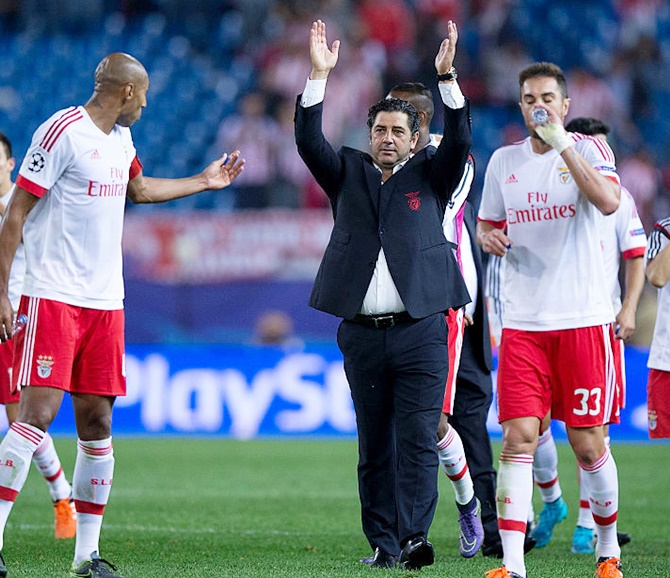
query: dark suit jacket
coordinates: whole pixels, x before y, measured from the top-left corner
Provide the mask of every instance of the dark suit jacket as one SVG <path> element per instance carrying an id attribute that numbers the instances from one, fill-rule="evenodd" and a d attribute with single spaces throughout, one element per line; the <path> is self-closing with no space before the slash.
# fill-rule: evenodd
<path id="1" fill-rule="evenodd" d="M 446 202 L 459 181 L 469 152 L 471 140 L 469 105 L 456 111 L 444 106 L 444 138 L 434 155 L 428 155 L 425 148 L 414 156 L 382 186 L 381 175 L 369 154 L 347 147 L 336 152 L 325 139 L 321 126 L 323 103 L 306 108 L 299 105 L 300 96 L 296 107 L 295 134 L 299 153 L 319 184 L 329 197 L 334 217 L 334 227 L 314 284 L 309 304 L 315 308 L 349 320 L 359 311 L 373 274 L 382 245 L 395 284 L 409 314 L 416 319 L 469 303 L 470 299 L 453 252 L 443 234 L 442 223 Z"/>
<path id="2" fill-rule="evenodd" d="M 475 313 L 472 326 L 465 327 L 463 350 L 467 347 L 471 350 L 473 356 L 462 356 L 461 365 L 463 370 L 469 369 L 464 364 L 464 360 L 474 358 L 479 366 L 479 370 L 489 373 L 493 370 L 493 365 L 488 317 L 484 290 L 485 272 L 481 250 L 476 240 L 476 210 L 474 204 L 467 200 L 464 216 L 464 224 L 470 238 L 477 276 L 478 284 Z"/>

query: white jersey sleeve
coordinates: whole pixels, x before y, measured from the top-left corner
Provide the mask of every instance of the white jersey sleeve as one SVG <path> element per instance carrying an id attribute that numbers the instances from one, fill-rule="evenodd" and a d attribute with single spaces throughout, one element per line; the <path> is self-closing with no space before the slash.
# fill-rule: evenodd
<path id="1" fill-rule="evenodd" d="M 644 257 L 647 240 L 643 226 L 641 222 L 633 199 L 629 192 L 622 185 L 619 208 L 613 213 L 601 219 L 601 239 L 607 280 L 609 284 L 614 312 L 618 313 L 621 309 L 621 287 L 619 279 L 619 273 L 621 258 L 625 260 Z"/>
<path id="2" fill-rule="evenodd" d="M 649 368 L 665 371 L 670 371 L 670 282 L 658 290 L 658 298 L 656 319 L 648 361 Z M 670 244 L 670 217 L 657 222 L 649 236 L 646 254 L 646 262 L 652 260 Z"/>

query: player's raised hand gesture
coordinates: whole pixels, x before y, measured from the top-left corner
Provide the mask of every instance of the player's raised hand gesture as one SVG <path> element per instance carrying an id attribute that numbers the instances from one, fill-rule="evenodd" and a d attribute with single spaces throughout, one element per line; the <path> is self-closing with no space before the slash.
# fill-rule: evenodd
<path id="1" fill-rule="evenodd" d="M 240 151 L 237 150 L 229 155 L 225 153 L 220 158 L 213 162 L 202 172 L 207 181 L 207 189 L 212 190 L 217 190 L 229 186 L 236 177 L 242 172 L 246 160 L 240 158 Z"/>
<path id="2" fill-rule="evenodd" d="M 450 19 L 447 24 L 447 28 L 448 36 L 442 42 L 435 60 L 435 66 L 438 74 L 444 74 L 448 72 L 453 65 L 456 52 L 456 46 L 458 38 L 458 33 L 456 24 Z"/>
<path id="3" fill-rule="evenodd" d="M 318 20 L 312 24 L 310 32 L 310 54 L 312 69 L 310 75 L 310 79 L 315 80 L 327 78 L 328 74 L 335 66 L 337 62 L 339 53 L 340 41 L 335 40 L 329 49 L 326 37 L 326 25 L 322 20 Z"/>

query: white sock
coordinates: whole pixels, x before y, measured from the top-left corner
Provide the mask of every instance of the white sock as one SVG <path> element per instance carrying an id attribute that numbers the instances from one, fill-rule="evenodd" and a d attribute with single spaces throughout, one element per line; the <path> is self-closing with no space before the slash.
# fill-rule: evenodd
<path id="1" fill-rule="evenodd" d="M 533 489 L 533 479 L 532 470 L 533 456 L 524 454 L 513 455 L 504 453 L 500 456 L 497 480 L 496 505 L 498 517 L 498 525 L 503 547 L 503 564 L 509 572 L 516 572 L 519 576 L 526 577 L 526 572 L 524 557 L 524 544 L 527 521 Z"/>
<path id="2" fill-rule="evenodd" d="M 32 461 L 43 476 L 48 485 L 52 500 L 55 501 L 71 497 L 71 487 L 65 476 L 51 436 L 46 432 L 42 442 L 38 447 L 33 455 Z"/>
<path id="3" fill-rule="evenodd" d="M 447 432 L 443 438 L 438 442 L 438 454 L 440 463 L 444 471 L 451 482 L 455 493 L 455 498 L 457 503 L 463 505 L 468 504 L 474 496 L 474 487 L 468 467 L 461 438 L 453 427 L 447 424 Z"/>
<path id="4" fill-rule="evenodd" d="M 74 561 L 75 566 L 91 558 L 91 554 L 95 551 L 99 552 L 99 541 L 104 511 L 109 498 L 113 478 L 114 462 L 112 437 L 103 440 L 87 441 L 78 440 L 78 451 L 73 476 L 73 496 L 77 513 L 77 526 Z"/>
<path id="5" fill-rule="evenodd" d="M 26 423 L 15 421 L 11 426 L 0 445 L 0 552 L 4 545 L 4 530 L 14 502 L 24 484 L 28 474 L 32 457 L 36 449 L 41 443 L 45 433 L 39 429 Z"/>
<path id="6" fill-rule="evenodd" d="M 549 428 L 539 436 L 538 443 L 534 458 L 533 469 L 533 476 L 541 496 L 544 503 L 554 502 L 562 496 L 562 493 L 558 477 L 558 457 L 555 442 L 551 430 Z"/>
<path id="7" fill-rule="evenodd" d="M 591 511 L 589 501 L 589 491 L 587 486 L 588 480 L 582 474 L 581 468 L 578 468 L 578 473 L 580 488 L 580 499 L 577 524 L 575 525 L 593 530 L 595 527 L 595 523 Z"/>
<path id="8" fill-rule="evenodd" d="M 580 462 L 580 466 L 582 470 L 582 481 L 586 481 L 586 486 L 589 493 L 589 501 L 596 527 L 597 540 L 596 549 L 596 557 L 620 557 L 620 548 L 617 537 L 618 491 L 618 474 L 616 464 L 607 446 L 604 454 L 592 464 L 586 465 Z"/>

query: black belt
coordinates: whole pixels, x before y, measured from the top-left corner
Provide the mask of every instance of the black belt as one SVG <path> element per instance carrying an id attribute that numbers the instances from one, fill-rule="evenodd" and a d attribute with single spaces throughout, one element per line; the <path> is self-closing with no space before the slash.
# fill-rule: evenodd
<path id="1" fill-rule="evenodd" d="M 405 312 L 376 315 L 368 315 L 356 314 L 351 320 L 352 322 L 370 326 L 377 328 L 389 328 L 401 323 L 413 321 L 413 319 L 406 310 Z"/>

